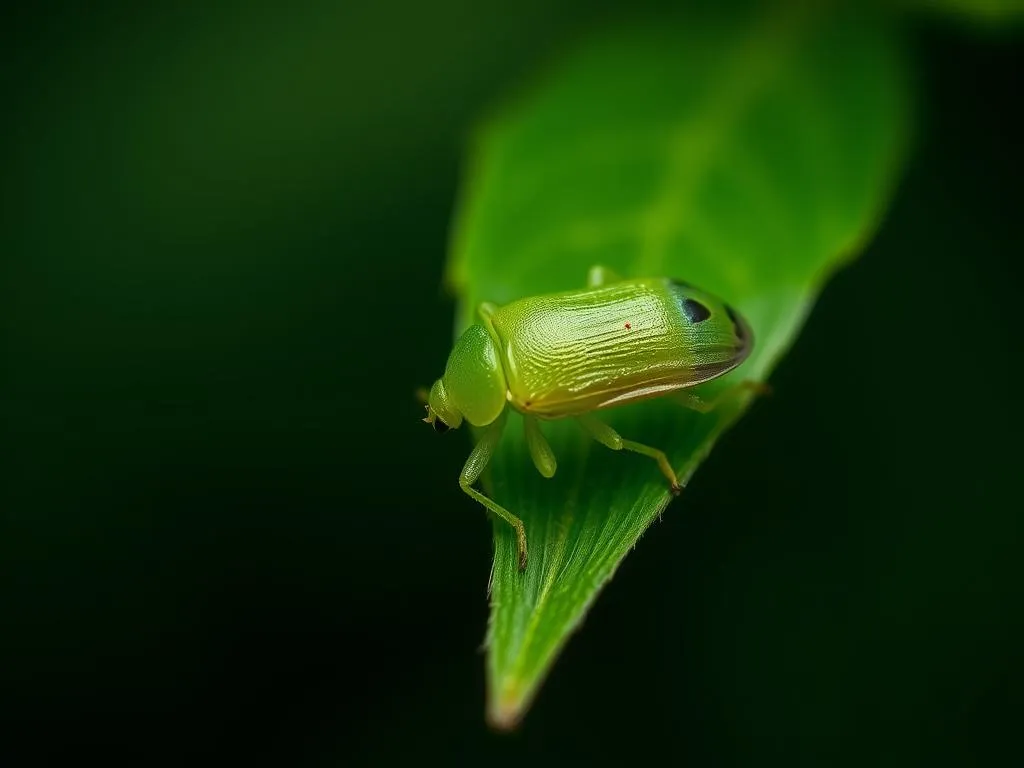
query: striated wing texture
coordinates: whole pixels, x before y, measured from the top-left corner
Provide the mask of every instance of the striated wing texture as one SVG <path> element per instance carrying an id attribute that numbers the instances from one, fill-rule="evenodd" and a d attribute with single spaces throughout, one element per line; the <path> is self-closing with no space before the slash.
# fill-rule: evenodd
<path id="1" fill-rule="evenodd" d="M 523 299 L 500 308 L 490 318 L 497 337 L 514 407 L 550 418 L 616 405 L 707 381 L 734 368 L 745 358 L 750 346 L 749 328 L 719 300 L 687 285 L 663 279 L 625 281 L 600 288 Z"/>

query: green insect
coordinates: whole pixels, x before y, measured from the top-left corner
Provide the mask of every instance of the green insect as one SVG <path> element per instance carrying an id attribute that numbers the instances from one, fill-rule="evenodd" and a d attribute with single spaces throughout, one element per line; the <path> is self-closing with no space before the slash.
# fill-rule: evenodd
<path id="1" fill-rule="evenodd" d="M 478 308 L 479 320 L 460 336 L 448 358 L 444 375 L 434 383 L 427 397 L 427 421 L 440 433 L 466 423 L 485 429 L 461 471 L 459 482 L 464 492 L 512 526 L 516 530 L 520 569 L 526 568 L 527 546 L 523 521 L 473 487 L 499 445 L 509 406 L 523 415 L 527 448 L 540 474 L 550 479 L 556 472 L 556 459 L 538 424 L 540 420 L 572 418 L 594 439 L 613 450 L 628 450 L 653 458 L 677 495 L 681 489 L 676 475 L 663 451 L 625 438 L 595 417 L 592 412 L 654 397 L 672 396 L 686 406 L 705 413 L 715 407 L 721 398 L 708 402 L 688 390 L 737 368 L 751 353 L 754 337 L 747 322 L 724 302 L 688 284 L 664 278 L 621 279 L 600 266 L 590 269 L 588 288 L 521 299 L 500 307 L 485 302 Z M 748 380 L 722 394 L 758 385 Z"/>

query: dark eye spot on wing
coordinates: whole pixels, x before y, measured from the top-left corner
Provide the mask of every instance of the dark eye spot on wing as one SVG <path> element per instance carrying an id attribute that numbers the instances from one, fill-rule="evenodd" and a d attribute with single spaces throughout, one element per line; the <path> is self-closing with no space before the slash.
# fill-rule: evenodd
<path id="1" fill-rule="evenodd" d="M 726 312 L 733 324 L 735 333 L 738 339 L 742 341 L 746 341 L 746 335 L 743 323 L 741 322 L 732 308 L 727 305 L 725 306 Z"/>
<path id="2" fill-rule="evenodd" d="M 691 298 L 685 298 L 682 303 L 682 308 L 689 321 L 695 325 L 706 320 L 710 317 L 710 310 L 699 302 Z"/>

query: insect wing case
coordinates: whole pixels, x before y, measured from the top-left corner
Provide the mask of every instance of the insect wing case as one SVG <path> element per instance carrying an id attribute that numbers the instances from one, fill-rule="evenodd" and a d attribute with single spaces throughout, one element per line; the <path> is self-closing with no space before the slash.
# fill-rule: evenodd
<path id="1" fill-rule="evenodd" d="M 628 280 L 599 288 L 520 299 L 495 311 L 490 320 L 498 341 L 513 406 L 523 411 L 550 418 L 572 415 L 658 395 L 710 380 L 734 368 L 748 355 L 750 334 L 742 320 L 721 301 L 690 286 L 665 279 Z"/>

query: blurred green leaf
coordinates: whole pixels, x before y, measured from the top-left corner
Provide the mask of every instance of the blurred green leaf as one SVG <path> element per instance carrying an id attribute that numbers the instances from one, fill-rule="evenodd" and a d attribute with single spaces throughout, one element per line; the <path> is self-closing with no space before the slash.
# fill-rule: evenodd
<path id="1" fill-rule="evenodd" d="M 903 0 L 903 4 L 910 10 L 947 15 L 984 28 L 995 28 L 1011 25 L 1019 25 L 1024 19 L 1024 0 Z"/>
<path id="2" fill-rule="evenodd" d="M 793 342 L 825 280 L 861 249 L 879 223 L 897 178 L 909 137 L 909 84 L 899 46 L 883 23 L 852 15 L 760 10 L 749 15 L 677 16 L 621 25 L 592 36 L 479 130 L 453 234 L 447 281 L 460 298 L 456 334 L 473 321 L 476 304 L 583 286 L 588 267 L 599 262 L 627 276 L 671 276 L 697 284 L 734 304 L 751 322 L 757 340 L 752 358 L 716 388 L 740 377 L 764 380 Z M 575 426 L 553 421 L 543 425 L 560 460 L 556 478 L 542 480 L 527 455 L 519 417 L 513 414 L 501 448 L 484 480 L 487 491 L 525 520 L 531 557 L 526 574 L 518 573 L 512 531 L 497 521 L 487 644 L 488 720 L 498 728 L 517 724 L 564 644 L 621 560 L 671 501 L 667 486 L 653 462 L 641 456 L 618 454 L 588 441 Z M 664 448 L 685 483 L 718 438 L 751 403 L 748 399 L 703 416 L 656 400 L 604 413 L 606 420 L 626 437 Z"/>

